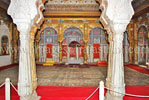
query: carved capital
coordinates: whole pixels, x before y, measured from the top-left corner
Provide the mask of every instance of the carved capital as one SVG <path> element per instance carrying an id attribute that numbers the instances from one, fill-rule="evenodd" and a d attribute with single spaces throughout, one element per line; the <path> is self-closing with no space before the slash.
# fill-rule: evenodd
<path id="1" fill-rule="evenodd" d="M 35 25 L 39 28 L 43 21 L 43 16 L 42 12 L 44 8 L 44 7 L 43 3 L 47 0 L 42 1 L 44 0 L 11 0 L 11 2 L 8 8 L 7 12 L 12 18 L 14 23 L 18 26 L 18 21 L 20 24 L 20 20 L 22 23 L 22 19 L 23 20 L 29 21 L 31 26 Z"/>
<path id="2" fill-rule="evenodd" d="M 113 41 L 119 44 L 122 44 L 123 38 L 123 34 L 114 34 L 113 39 Z"/>
<path id="3" fill-rule="evenodd" d="M 31 29 L 31 21 L 30 20 L 22 19 L 14 19 L 17 26 L 18 32 L 19 30 L 21 35 L 22 31 L 24 33 L 29 34 L 25 32 L 27 31 L 30 31 Z"/>
<path id="4" fill-rule="evenodd" d="M 8 14 L 11 15 L 12 19 L 30 19 L 30 20 L 34 19 L 38 12 L 37 9 L 37 7 L 36 2 L 39 0 L 11 0 L 10 4 L 7 11 Z"/>
<path id="5" fill-rule="evenodd" d="M 111 28 L 115 35 L 116 34 L 123 34 L 125 31 L 128 24 L 129 23 L 126 23 L 130 21 L 127 21 L 123 23 L 120 21 L 121 22 L 113 23 L 113 25 L 111 25 Z"/>
<path id="6" fill-rule="evenodd" d="M 106 29 L 108 25 L 109 26 L 113 28 L 112 31 L 118 30 L 121 31 L 123 27 L 123 30 L 125 30 L 127 25 L 131 19 L 134 13 L 134 11 L 131 4 L 132 0 L 98 0 L 100 3 L 101 4 L 100 7 L 102 11 L 102 14 L 100 19 Z M 120 30 L 118 29 L 119 27 L 120 29 Z"/>

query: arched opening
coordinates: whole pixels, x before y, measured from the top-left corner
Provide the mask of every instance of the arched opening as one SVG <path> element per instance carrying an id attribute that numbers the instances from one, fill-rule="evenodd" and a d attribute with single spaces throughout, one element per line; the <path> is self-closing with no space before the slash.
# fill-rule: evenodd
<path id="1" fill-rule="evenodd" d="M 108 48 L 106 38 L 106 34 L 105 36 L 104 30 L 98 27 L 94 28 L 90 31 L 90 38 L 88 42 L 89 54 L 88 61 L 92 63 L 100 60 L 101 61 L 107 61 L 107 52 Z"/>
<path id="2" fill-rule="evenodd" d="M 83 55 L 84 57 L 83 50 L 84 46 L 83 41 L 83 35 L 80 29 L 79 29 L 75 27 L 71 27 L 67 29 L 64 31 L 64 39 L 62 45 L 62 50 L 63 62 L 66 62 L 66 64 L 78 64 L 83 63 Z"/>
<path id="3" fill-rule="evenodd" d="M 141 26 L 138 31 L 138 63 L 140 64 L 144 64 L 142 65 L 146 64 L 146 63 L 148 59 L 148 54 L 147 49 L 149 45 L 149 41 L 148 32 L 147 28 L 145 26 Z"/>
<path id="4" fill-rule="evenodd" d="M 59 52 L 58 47 L 59 46 L 58 43 L 59 45 L 58 40 L 58 35 L 55 29 L 54 29 L 50 27 L 46 28 L 41 32 L 39 46 L 39 61 L 41 62 L 45 62 L 47 60 L 53 60 L 57 62 L 58 62 L 58 57 L 59 59 L 58 55 L 59 57 L 58 50 Z"/>
<path id="5" fill-rule="evenodd" d="M 8 43 L 8 37 L 6 36 L 2 36 L 1 41 L 1 49 L 2 47 L 1 51 L 1 55 L 8 55 L 9 54 Z"/>

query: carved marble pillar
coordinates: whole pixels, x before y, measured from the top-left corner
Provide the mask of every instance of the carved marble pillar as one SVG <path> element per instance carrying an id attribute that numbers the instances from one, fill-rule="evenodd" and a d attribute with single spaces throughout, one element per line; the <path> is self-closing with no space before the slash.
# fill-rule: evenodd
<path id="1" fill-rule="evenodd" d="M 78 47 L 76 47 L 76 55 L 77 61 L 79 58 L 79 56 Z"/>
<path id="2" fill-rule="evenodd" d="M 105 100 L 123 100 L 123 95 L 112 91 L 122 92 L 120 93 L 125 93 L 124 75 L 123 55 L 123 47 L 122 43 L 123 39 L 123 33 L 126 29 L 126 28 L 132 17 L 134 13 L 131 3 L 132 0 L 99 0 L 101 10 L 102 10 L 101 18 L 100 19 L 102 23 L 107 31 L 109 35 L 109 43 L 110 41 L 109 50 L 108 67 L 108 71 L 106 83 L 107 87 L 113 90 L 113 91 L 108 90 L 106 96 Z"/>
<path id="3" fill-rule="evenodd" d="M 39 40 L 35 40 L 36 44 L 36 63 L 39 63 Z"/>
<path id="4" fill-rule="evenodd" d="M 111 65 L 110 66 L 110 72 L 109 69 L 108 70 L 108 74 L 111 76 L 107 78 L 110 79 L 106 82 L 108 82 L 107 84 L 109 88 L 113 90 L 118 92 L 125 93 L 124 75 L 123 57 L 123 44 L 122 46 L 123 38 L 123 31 L 124 33 L 125 29 L 117 29 L 124 26 L 122 25 L 120 25 L 119 23 L 114 25 L 115 28 L 113 28 L 114 32 L 112 39 L 112 41 L 110 41 L 110 47 L 109 47 L 111 51 L 112 52 L 108 52 L 113 54 L 110 54 L 110 59 L 108 59 L 112 61 L 109 61 Z M 123 95 L 116 93 L 117 92 L 108 91 L 106 95 L 106 100 L 121 100 L 123 99 Z"/>
<path id="5" fill-rule="evenodd" d="M 84 52 L 84 64 L 87 64 L 87 41 L 85 41 Z"/>
<path id="6" fill-rule="evenodd" d="M 59 44 L 59 62 L 61 65 L 62 61 L 62 41 L 60 41 Z"/>
<path id="7" fill-rule="evenodd" d="M 11 63 L 14 63 L 14 58 L 13 60 L 14 56 L 13 53 L 14 55 L 14 51 L 12 51 L 13 47 L 12 49 L 13 45 L 13 39 L 12 41 L 13 37 L 13 24 L 11 22 L 9 28 L 10 28 L 9 35 L 9 43 L 8 47 L 9 49 L 7 51 L 9 55 L 10 53 L 11 57 Z M 11 47 L 11 51 L 10 49 Z"/>
<path id="8" fill-rule="evenodd" d="M 111 74 L 112 66 L 111 67 L 112 63 L 113 51 L 112 52 L 113 48 L 113 34 L 110 30 L 110 28 L 107 28 L 108 34 L 109 34 L 108 41 L 109 39 L 109 43 L 108 48 L 109 46 L 108 53 L 108 69 L 106 81 L 106 85 L 109 89 L 110 88 L 110 84 L 112 75 L 111 76 L 112 72 Z"/>
<path id="9" fill-rule="evenodd" d="M 138 40 L 137 27 L 137 23 L 134 23 L 134 63 L 137 64 L 138 64 Z"/>
<path id="10" fill-rule="evenodd" d="M 123 47 L 124 51 L 124 63 L 129 63 L 129 51 L 128 53 L 129 49 L 128 37 L 128 33 L 126 32 L 124 32 L 124 36 L 123 45 L 124 49 Z"/>
<path id="11" fill-rule="evenodd" d="M 18 29 L 20 33 L 20 51 L 19 66 L 19 73 L 18 88 L 18 94 L 20 95 L 21 99 L 22 100 L 24 99 L 22 98 L 27 98 L 27 100 L 29 100 L 30 97 L 33 91 L 32 83 L 32 79 L 31 74 L 32 76 L 31 68 L 31 64 L 30 60 L 31 62 L 30 55 L 30 34 L 29 34 L 31 27 L 31 22 L 29 20 L 22 22 L 20 21 L 22 20 L 18 20 L 18 22 L 21 22 L 17 24 Z"/>
<path id="12" fill-rule="evenodd" d="M 30 53 L 31 65 L 32 79 L 33 89 L 34 91 L 37 87 L 37 82 L 36 69 L 35 55 L 35 53 L 34 49 L 35 49 L 34 45 L 35 33 L 37 29 L 37 26 L 33 25 L 35 26 L 33 27 L 31 32 L 30 33 Z"/>
<path id="13" fill-rule="evenodd" d="M 43 20 L 43 18 L 42 13 L 44 0 L 43 1 L 39 0 L 11 0 L 10 4 L 8 8 L 7 13 L 12 16 L 13 21 L 17 26 L 18 29 L 20 33 L 20 44 L 19 67 L 19 71 L 18 88 L 18 93 L 20 97 L 20 100 L 37 100 L 41 99 L 37 96 L 35 89 L 37 85 L 34 84 L 36 80 L 34 77 L 36 76 L 35 67 L 34 49 L 32 50 L 34 38 L 31 36 L 30 32 L 32 32 L 33 25 L 35 24 L 39 26 L 40 26 Z"/>
<path id="14" fill-rule="evenodd" d="M 19 34 L 17 29 L 16 28 L 15 26 L 14 30 L 15 32 L 14 33 L 15 37 L 14 42 L 14 57 L 13 60 L 14 58 L 14 63 L 18 63 L 18 40 Z"/>
<path id="15" fill-rule="evenodd" d="M 133 63 L 134 53 L 134 40 L 133 42 L 134 39 L 134 35 L 133 37 L 134 34 L 132 28 L 133 30 L 133 23 L 131 22 L 128 26 L 128 34 L 129 48 L 129 63 Z"/>
<path id="16" fill-rule="evenodd" d="M 68 45 L 67 54 L 67 58 L 68 56 L 67 62 L 70 58 L 70 47 Z"/>
<path id="17" fill-rule="evenodd" d="M 104 47 L 102 43 L 100 46 L 99 52 L 100 51 L 99 55 L 100 59 L 100 61 L 103 61 L 103 47 Z"/>

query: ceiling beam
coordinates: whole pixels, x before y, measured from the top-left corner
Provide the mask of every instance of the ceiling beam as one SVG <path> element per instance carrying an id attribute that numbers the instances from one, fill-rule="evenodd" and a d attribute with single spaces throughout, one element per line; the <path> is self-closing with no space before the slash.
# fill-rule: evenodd
<path id="1" fill-rule="evenodd" d="M 143 10 L 149 7 L 149 2 L 147 0 L 145 1 L 141 4 L 135 8 L 135 13 L 138 13 Z"/>
<path id="2" fill-rule="evenodd" d="M 134 9 L 135 11 L 135 13 L 132 19 L 134 19 L 145 13 L 147 13 L 149 10 L 149 2 L 147 1 L 145 1 L 142 3 Z"/>
<path id="3" fill-rule="evenodd" d="M 102 14 L 98 11 L 45 11 L 44 14 L 45 18 L 46 17 L 50 16 L 48 17 L 55 16 L 68 16 L 66 17 L 71 16 L 73 17 L 74 16 L 82 16 L 89 17 L 89 16 L 93 17 L 98 16 L 98 17 Z"/>

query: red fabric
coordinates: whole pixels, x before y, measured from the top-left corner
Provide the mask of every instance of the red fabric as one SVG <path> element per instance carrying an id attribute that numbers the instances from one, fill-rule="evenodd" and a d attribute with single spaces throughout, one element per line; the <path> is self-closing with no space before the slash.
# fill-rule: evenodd
<path id="1" fill-rule="evenodd" d="M 41 99 L 39 100 L 84 100 L 98 87 L 65 87 L 49 86 L 38 86 L 37 91 L 37 93 L 40 97 L 41 95 Z M 149 96 L 149 86 L 126 86 L 126 93 L 128 93 L 136 95 L 140 95 Z M 134 97 L 124 96 L 124 100 L 148 100 L 148 98 L 142 98 Z M 11 89 L 11 100 L 19 100 L 19 98 L 17 94 L 14 90 L 15 89 Z M 1 89 L 0 87 L 0 100 L 5 100 L 4 97 L 5 94 L 4 89 L 4 85 Z M 99 93 L 98 91 L 88 100 L 99 100 Z"/>
<path id="2" fill-rule="evenodd" d="M 66 56 L 67 58 L 67 45 L 62 45 L 62 56 Z"/>
<path id="3" fill-rule="evenodd" d="M 136 65 L 130 64 L 126 64 L 128 65 L 124 65 L 130 68 L 140 72 L 145 74 L 149 74 L 149 69 L 143 68 Z"/>
<path id="4" fill-rule="evenodd" d="M 107 65 L 106 61 L 97 61 L 97 66 L 102 66 L 107 67 Z"/>
<path id="5" fill-rule="evenodd" d="M 11 100 L 20 100 L 18 95 L 16 91 L 14 90 L 12 86 L 11 87 Z M 0 88 L 0 100 L 5 100 L 5 86 L 4 86 Z M 17 88 L 16 85 L 15 87 Z"/>
<path id="6" fill-rule="evenodd" d="M 6 69 L 13 67 L 18 66 L 18 64 L 9 64 L 11 65 L 2 66 L 0 67 L 0 71 Z"/>
<path id="7" fill-rule="evenodd" d="M 52 58 L 52 44 L 47 44 L 47 58 Z"/>
<path id="8" fill-rule="evenodd" d="M 70 57 L 76 57 L 76 48 L 70 47 Z"/>
<path id="9" fill-rule="evenodd" d="M 126 93 L 132 94 L 139 95 L 149 96 L 149 86 L 126 86 Z M 149 98 L 142 98 L 136 97 L 124 96 L 124 100 L 149 100 Z"/>
<path id="10" fill-rule="evenodd" d="M 84 47 L 82 44 L 81 48 L 80 46 L 78 52 L 79 50 L 79 57 L 84 57 Z"/>
<path id="11" fill-rule="evenodd" d="M 100 51 L 99 50 L 100 44 L 95 44 L 93 45 L 94 49 L 94 53 L 93 57 L 95 58 L 99 58 L 100 56 L 99 55 Z"/>

